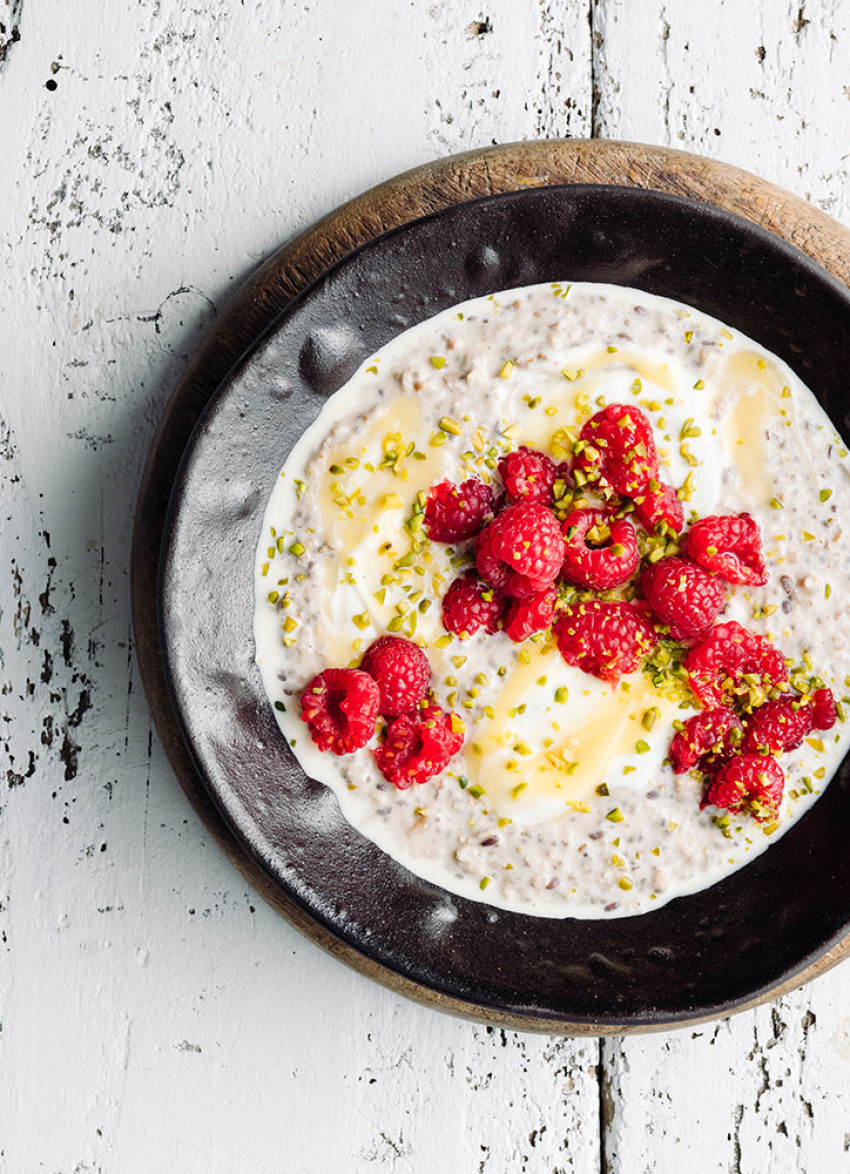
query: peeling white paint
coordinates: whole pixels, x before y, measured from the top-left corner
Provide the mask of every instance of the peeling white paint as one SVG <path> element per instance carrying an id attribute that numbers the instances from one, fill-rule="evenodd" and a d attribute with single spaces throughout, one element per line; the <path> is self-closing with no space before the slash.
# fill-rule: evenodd
<path id="1" fill-rule="evenodd" d="M 717 0 L 498 0 L 486 5 L 355 0 L 348 6 L 269 0 L 115 0 L 107 7 L 0 0 L 0 306 L 0 1105 L 0 1171 L 109 1174 L 354 1171 L 610 1172 L 850 1170 L 850 1039 L 846 967 L 772 1007 L 693 1031 L 611 1041 L 562 1041 L 490 1031 L 411 1006 L 328 959 L 270 912 L 225 861 L 185 802 L 153 734 L 130 645 L 128 554 L 137 481 L 159 413 L 187 357 L 234 287 L 275 247 L 335 205 L 386 177 L 441 153 L 528 137 L 599 134 L 679 145 L 749 167 L 848 219 L 849 9 L 839 0 Z"/>
<path id="2" fill-rule="evenodd" d="M 4 6 L 0 10 L 0 68 L 14 45 L 20 40 L 20 30 L 23 0 L 4 0 Z"/>

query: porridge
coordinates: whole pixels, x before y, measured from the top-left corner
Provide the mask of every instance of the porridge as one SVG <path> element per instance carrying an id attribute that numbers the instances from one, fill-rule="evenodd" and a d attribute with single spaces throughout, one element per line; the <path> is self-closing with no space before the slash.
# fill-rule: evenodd
<path id="1" fill-rule="evenodd" d="M 328 402 L 287 459 L 267 507 L 256 565 L 255 635 L 258 665 L 281 731 L 307 774 L 332 788 L 348 821 L 413 872 L 456 894 L 535 916 L 614 917 L 637 914 L 719 881 L 766 849 L 814 803 L 849 748 L 841 700 L 850 690 L 850 556 L 842 521 L 850 515 L 850 462 L 842 441 L 814 397 L 786 365 L 746 337 L 693 308 L 627 288 L 595 284 L 548 284 L 509 291 L 456 306 L 398 336 L 367 361 Z"/>

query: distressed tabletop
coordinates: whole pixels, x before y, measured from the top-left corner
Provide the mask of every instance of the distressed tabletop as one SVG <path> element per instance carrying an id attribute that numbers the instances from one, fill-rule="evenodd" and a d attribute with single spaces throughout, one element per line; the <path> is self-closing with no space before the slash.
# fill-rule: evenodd
<path id="1" fill-rule="evenodd" d="M 188 805 L 154 734 L 131 645 L 129 547 L 136 490 L 157 422 L 188 358 L 238 286 L 272 250 L 342 202 L 392 174 L 450 152 L 527 138 L 580 136 L 629 139 L 683 147 L 753 170 L 850 223 L 847 152 L 850 117 L 850 21 L 839 0 L 696 4 L 683 0 L 499 0 L 483 8 L 377 0 L 282 5 L 271 0 L 111 0 L 109 18 L 53 0 L 0 0 L 0 235 L 5 263 L 0 271 L 0 746 L 0 948 L 0 1171 L 123 1174 L 154 1170 L 307 1172 L 554 1171 L 850 1171 L 850 973 L 845 965 L 769 1006 L 692 1030 L 642 1037 L 571 1040 L 515 1034 L 452 1019 L 408 1002 L 341 966 L 276 917 L 230 866 Z"/>

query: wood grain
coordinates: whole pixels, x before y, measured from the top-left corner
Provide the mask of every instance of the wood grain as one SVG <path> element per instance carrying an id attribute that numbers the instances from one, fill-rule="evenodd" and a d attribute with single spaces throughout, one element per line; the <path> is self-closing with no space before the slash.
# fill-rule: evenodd
<path id="1" fill-rule="evenodd" d="M 520 143 L 464 153 L 414 169 L 377 186 L 334 211 L 279 250 L 238 290 L 188 365 L 165 410 L 148 459 L 139 496 L 133 545 L 133 610 L 138 660 L 157 730 L 183 789 L 218 844 L 268 903 L 297 928 L 343 962 L 396 991 L 438 1009 L 511 1028 L 582 1035 L 599 1035 L 599 1028 L 515 1018 L 446 998 L 387 970 L 343 945 L 285 898 L 234 839 L 199 780 L 178 731 L 165 688 L 157 634 L 155 585 L 163 521 L 174 474 L 197 415 L 232 364 L 290 301 L 333 263 L 379 234 L 419 217 L 474 198 L 546 184 L 611 184 L 647 188 L 713 204 L 751 220 L 795 245 L 845 283 L 850 283 L 850 232 L 827 215 L 787 192 L 740 169 L 680 151 L 629 143 L 574 140 Z M 844 939 L 803 972 L 747 1004 L 750 1008 L 794 989 L 839 963 L 850 951 L 850 939 Z M 605 1034 L 630 1034 L 639 1028 L 608 1027 Z M 707 1017 L 686 1021 L 689 1026 L 707 1021 Z"/>

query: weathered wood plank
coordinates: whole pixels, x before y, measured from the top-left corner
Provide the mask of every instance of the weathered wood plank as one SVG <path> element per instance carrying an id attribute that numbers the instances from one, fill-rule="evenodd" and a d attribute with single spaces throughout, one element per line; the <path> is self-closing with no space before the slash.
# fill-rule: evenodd
<path id="1" fill-rule="evenodd" d="M 595 71 L 598 86 L 597 127 L 600 136 L 661 143 L 697 152 L 748 168 L 812 201 L 840 219 L 846 219 L 850 205 L 850 171 L 847 158 L 850 105 L 847 58 L 850 35 L 850 12 L 840 0 L 785 0 L 745 4 L 722 0 L 708 7 L 679 0 L 597 0 L 595 22 L 598 44 Z"/>
<path id="2" fill-rule="evenodd" d="M 694 5 L 685 0 L 603 0 L 594 11 L 599 42 L 595 72 L 598 88 L 597 123 L 600 134 L 675 145 L 743 166 L 809 199 L 846 222 L 850 214 L 846 141 L 850 115 L 848 9 L 839 3 L 781 3 Z M 684 1168 L 693 1173 L 850 1170 L 850 1116 L 845 1092 L 850 1076 L 846 1005 L 850 994 L 850 972 L 844 967 L 774 1005 L 692 1032 L 605 1041 L 602 1048 L 607 1126 L 604 1144 L 606 1168 L 616 1174 Z"/>
<path id="3" fill-rule="evenodd" d="M 546 133 L 587 133 L 590 104 L 589 28 L 585 9 L 500 0 L 484 10 L 361 0 L 342 20 L 336 8 L 260 1 L 246 8 L 219 0 L 116 0 L 106 22 L 52 1 L 21 6 L 20 33 L 0 69 L 0 246 L 5 263 L 0 272 L 0 765 L 0 891 L 2 930 L 0 1069 L 0 1168 L 134 1174 L 151 1171 L 417 1171 L 432 1165 L 462 1170 L 591 1170 L 598 1160 L 597 1043 L 505 1035 L 424 1011 L 361 979 L 300 938 L 250 892 L 197 822 L 154 739 L 130 644 L 128 558 L 135 488 L 156 420 L 184 362 L 232 289 L 273 247 L 361 188 L 447 150 Z"/>
<path id="4" fill-rule="evenodd" d="M 847 979 L 841 969 L 768 1007 L 694 1031 L 672 1033 L 663 1037 L 634 1037 L 619 1045 L 603 1044 L 605 1089 L 611 1115 L 605 1145 L 608 1170 L 641 1172 L 685 1167 L 694 1174 L 732 1171 L 736 1174 L 759 1174 L 767 1169 L 783 1174 L 806 1170 L 842 1171 L 850 1168 L 850 1094 L 847 1081 L 850 1074 L 850 1019 L 846 1013 Z"/>

